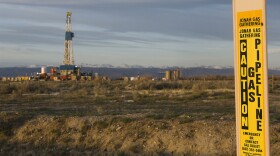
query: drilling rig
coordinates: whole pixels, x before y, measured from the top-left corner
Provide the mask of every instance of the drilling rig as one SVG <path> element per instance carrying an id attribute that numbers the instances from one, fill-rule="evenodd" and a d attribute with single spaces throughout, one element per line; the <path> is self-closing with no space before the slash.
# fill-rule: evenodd
<path id="1" fill-rule="evenodd" d="M 71 21 L 71 17 L 72 13 L 71 12 L 67 12 L 66 15 L 66 25 L 65 40 L 64 44 L 65 46 L 64 57 L 63 64 L 66 65 L 74 65 L 74 60 L 73 49 L 73 45 L 72 38 L 74 37 L 74 33 L 72 31 Z"/>
<path id="2" fill-rule="evenodd" d="M 72 40 L 74 36 L 74 34 L 72 31 L 71 21 L 71 17 L 72 13 L 71 12 L 67 12 L 66 15 L 66 28 L 64 45 L 65 47 L 63 63 L 63 65 L 60 65 L 60 71 L 59 76 L 60 74 L 60 80 L 64 80 L 77 79 L 77 76 L 80 76 L 80 69 L 78 66 L 74 65 L 73 45 L 73 41 Z"/>

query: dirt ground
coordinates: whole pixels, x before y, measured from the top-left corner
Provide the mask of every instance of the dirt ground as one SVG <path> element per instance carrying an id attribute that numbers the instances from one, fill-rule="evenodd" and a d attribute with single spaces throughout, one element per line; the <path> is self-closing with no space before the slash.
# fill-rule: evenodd
<path id="1" fill-rule="evenodd" d="M 62 89 L 60 90 L 53 87 L 47 93 L 45 89 L 41 91 L 9 92 L 2 91 L 0 95 L 0 155 L 121 155 L 172 155 L 225 156 L 236 155 L 235 124 L 235 115 L 234 92 L 230 82 L 223 82 L 215 85 L 220 87 L 213 88 L 212 82 L 204 83 L 197 85 L 182 84 L 180 89 L 177 84 L 164 84 L 168 89 L 144 89 L 138 84 L 122 84 L 117 83 L 101 85 L 96 88 L 97 84 L 55 84 L 57 88 L 67 87 L 76 91 L 75 95 Z M 270 128 L 271 156 L 280 155 L 280 103 L 279 94 L 276 90 L 270 94 Z M 9 85 L 15 88 L 27 84 L 16 84 L 17 86 Z"/>
<path id="2" fill-rule="evenodd" d="M 223 156 L 236 155 L 235 128 L 235 122 L 228 116 L 220 117 L 220 119 L 215 121 L 203 120 L 199 121 L 187 120 L 192 117 L 186 116 L 182 116 L 175 119 L 167 120 L 144 119 L 138 116 L 121 116 L 115 117 L 111 116 L 103 117 L 94 116 L 74 117 L 52 116 L 43 115 L 28 120 L 22 125 L 10 125 L 10 129 L 14 129 L 13 134 L 7 133 L 7 137 L 1 139 L 1 155 L 182 155 Z M 280 124 L 273 124 L 271 127 L 271 155 L 280 155 L 279 149 L 280 145 Z M 6 118 L 6 121 L 2 121 L 1 126 L 5 125 L 7 126 L 15 120 L 17 120 L 17 114 L 2 114 L 1 119 Z"/>

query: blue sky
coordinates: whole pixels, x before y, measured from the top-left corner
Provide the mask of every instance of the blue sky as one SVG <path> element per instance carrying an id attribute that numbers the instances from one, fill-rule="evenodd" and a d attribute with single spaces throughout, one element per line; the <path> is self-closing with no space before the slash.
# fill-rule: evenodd
<path id="1" fill-rule="evenodd" d="M 115 66 L 119 66 L 125 64 L 132 65 L 155 66 L 178 66 L 187 67 L 215 65 L 224 66 L 233 66 L 232 15 L 231 0 L 78 0 L 50 0 L 46 1 L 32 0 L 0 0 L 0 67 L 17 66 L 24 66 L 36 64 L 43 65 L 61 64 L 63 59 L 64 49 L 65 20 L 67 11 L 72 11 L 72 27 L 75 37 L 73 40 L 73 45 L 76 64 L 111 64 Z M 267 9 L 268 31 L 268 44 L 269 68 L 280 67 L 279 61 L 280 55 L 280 8 L 280 2 L 276 1 L 268 1 Z"/>

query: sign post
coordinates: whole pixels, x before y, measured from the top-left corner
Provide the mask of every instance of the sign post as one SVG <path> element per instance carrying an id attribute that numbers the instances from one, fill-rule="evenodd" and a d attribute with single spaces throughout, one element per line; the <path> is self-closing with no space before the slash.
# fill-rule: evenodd
<path id="1" fill-rule="evenodd" d="M 233 0 L 233 16 L 234 38 L 235 74 L 236 117 L 237 155 L 240 156 L 270 156 L 269 130 L 269 119 L 268 96 L 267 58 L 266 31 L 266 0 Z"/>

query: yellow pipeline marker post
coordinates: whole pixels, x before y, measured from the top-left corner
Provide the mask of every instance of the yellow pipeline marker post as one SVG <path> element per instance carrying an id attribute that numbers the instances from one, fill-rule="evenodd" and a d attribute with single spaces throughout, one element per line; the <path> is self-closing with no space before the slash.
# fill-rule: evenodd
<path id="1" fill-rule="evenodd" d="M 267 64 L 267 54 L 266 31 L 266 0 L 233 0 L 233 16 L 234 38 L 235 73 L 235 85 L 236 107 L 236 114 L 237 156 L 270 156 L 269 130 L 269 119 L 268 96 L 268 87 Z"/>

